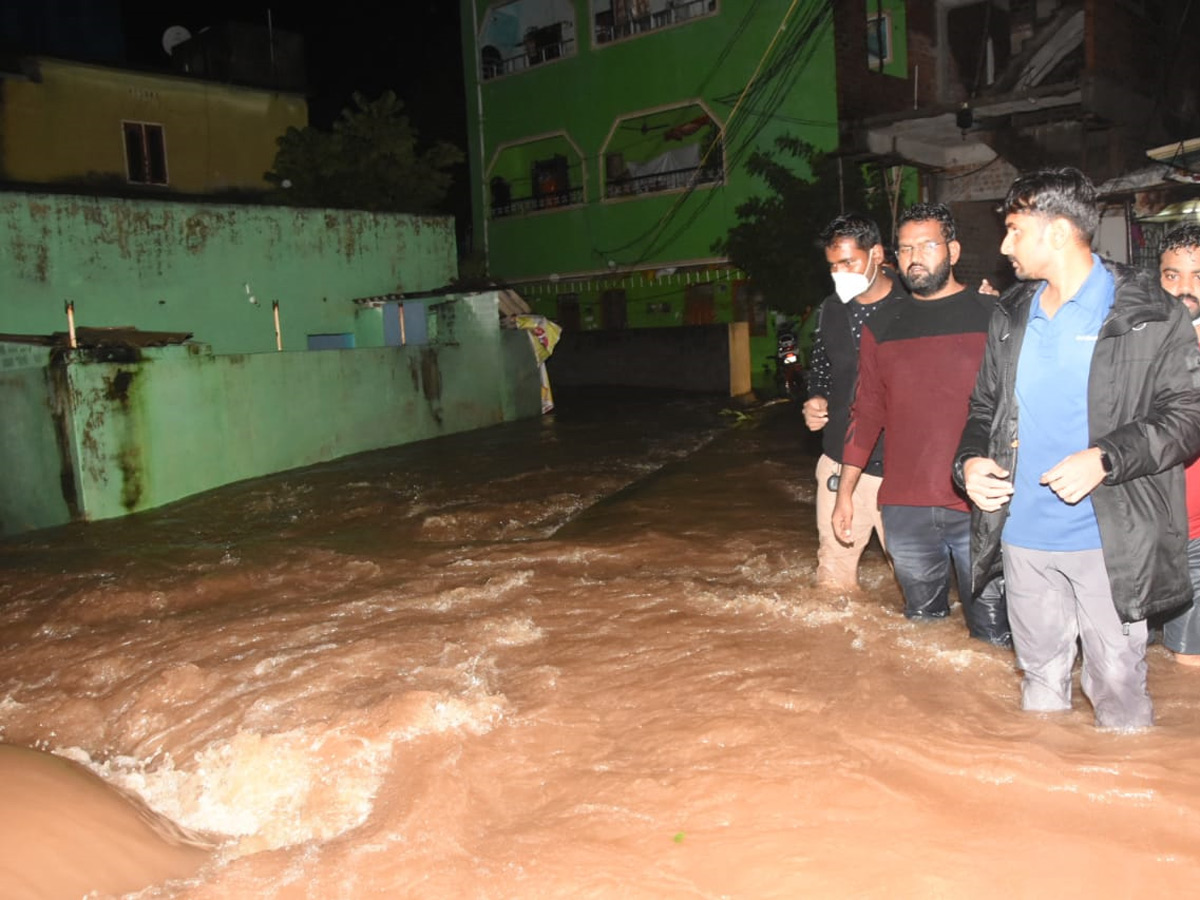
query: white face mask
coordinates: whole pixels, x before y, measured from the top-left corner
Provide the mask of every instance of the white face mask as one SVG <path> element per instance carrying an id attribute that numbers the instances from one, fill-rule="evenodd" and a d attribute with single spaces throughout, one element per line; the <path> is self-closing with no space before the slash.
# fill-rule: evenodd
<path id="1" fill-rule="evenodd" d="M 841 302 L 846 303 L 868 290 L 874 282 L 878 274 L 879 269 L 876 265 L 875 274 L 869 279 L 863 273 L 836 272 L 830 273 L 834 283 L 834 289 Z"/>

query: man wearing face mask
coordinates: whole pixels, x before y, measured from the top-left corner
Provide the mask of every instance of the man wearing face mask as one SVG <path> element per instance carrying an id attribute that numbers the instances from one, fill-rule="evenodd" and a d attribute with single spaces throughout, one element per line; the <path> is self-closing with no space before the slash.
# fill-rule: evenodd
<path id="1" fill-rule="evenodd" d="M 873 316 L 862 331 L 857 388 L 846 433 L 842 475 L 830 526 L 840 540 L 852 536 L 857 516 L 851 496 L 882 432 L 886 437 L 883 479 L 879 494 L 888 552 L 905 601 L 904 615 L 911 620 L 936 620 L 948 616 L 952 572 L 971 636 L 1003 647 L 1012 643 L 1001 588 L 993 582 L 972 597 L 970 560 L 970 513 L 966 497 L 953 483 L 952 466 L 984 349 L 995 300 L 959 283 L 953 270 L 961 251 L 952 214 L 944 204 L 919 203 L 905 210 L 897 220 L 897 257 L 900 276 L 912 295 L 884 313 Z"/>
<path id="2" fill-rule="evenodd" d="M 1200 668 L 1200 555 L 1200 457 L 1185 467 L 1188 522 L 1187 556 L 1193 603 L 1182 612 L 1167 620 L 1163 626 L 1162 641 L 1181 665 Z M 1164 290 L 1182 302 L 1195 329 L 1200 337 L 1200 224 L 1193 223 L 1178 227 L 1166 236 L 1160 256 L 1160 282 Z"/>
<path id="3" fill-rule="evenodd" d="M 819 544 L 816 581 L 819 586 L 836 590 L 851 590 L 857 587 L 857 565 L 873 529 L 883 538 L 883 528 L 877 501 L 882 472 L 882 440 L 871 455 L 853 492 L 854 524 L 851 535 L 835 536 L 830 524 L 839 482 L 845 436 L 857 377 L 859 344 L 864 323 L 908 297 L 895 279 L 883 266 L 884 254 L 878 225 L 862 215 L 849 214 L 836 217 L 820 234 L 836 292 L 822 302 L 812 348 L 808 385 L 809 400 L 804 405 L 804 421 L 811 431 L 822 431 L 823 452 L 816 467 L 816 508 Z"/>

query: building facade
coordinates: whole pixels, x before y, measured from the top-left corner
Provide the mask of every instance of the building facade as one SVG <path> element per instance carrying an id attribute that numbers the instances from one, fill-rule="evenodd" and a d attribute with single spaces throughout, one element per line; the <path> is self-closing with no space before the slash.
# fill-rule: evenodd
<path id="1" fill-rule="evenodd" d="M 0 177 L 8 184 L 83 187 L 97 192 L 152 195 L 263 192 L 272 186 L 262 177 L 274 164 L 277 138 L 290 127 L 303 128 L 307 123 L 307 104 L 303 93 L 243 86 L 172 74 L 136 71 L 48 57 L 26 56 L 0 73 Z"/>
<path id="2" fill-rule="evenodd" d="M 1144 231 L 1139 218 L 1195 190 L 1195 163 L 1171 166 L 1172 145 L 1200 134 L 1200 58 L 1193 49 L 1200 40 L 1200 8 L 1183 0 L 939 0 L 867 0 L 872 12 L 865 23 L 852 4 L 835 4 L 841 152 L 854 159 L 917 167 L 926 198 L 948 203 L 954 211 L 965 251 L 959 271 L 969 282 L 985 276 L 1000 286 L 1012 281 L 1011 268 L 998 252 L 1004 229 L 995 208 L 1018 173 L 1039 167 L 1069 165 L 1080 168 L 1098 185 L 1110 186 L 1098 248 L 1112 257 L 1142 263 L 1156 254 L 1138 252 Z M 864 70 L 858 61 L 863 38 L 882 48 L 884 59 Z M 1158 199 L 1147 203 L 1137 198 L 1142 188 L 1152 188 Z M 1142 171 L 1158 159 L 1159 171 L 1147 177 Z M 1166 146 L 1156 159 L 1147 152 Z"/>
<path id="3" fill-rule="evenodd" d="M 771 150 L 777 137 L 791 134 L 821 149 L 834 149 L 838 140 L 832 4 L 815 0 L 778 5 L 740 0 L 461 0 L 475 240 L 491 276 L 517 286 L 536 311 L 553 318 L 569 331 L 748 321 L 754 358 L 773 350 L 773 322 L 744 276 L 716 248 L 736 221 L 738 205 L 768 189 L 744 168 L 750 153 Z"/>

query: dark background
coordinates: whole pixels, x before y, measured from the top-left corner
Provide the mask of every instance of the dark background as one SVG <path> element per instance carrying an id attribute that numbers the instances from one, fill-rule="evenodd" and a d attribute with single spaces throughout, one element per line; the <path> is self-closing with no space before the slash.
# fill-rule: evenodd
<path id="1" fill-rule="evenodd" d="M 395 0 L 389 3 L 366 0 L 336 0 L 327 4 L 179 0 L 165 0 L 161 3 L 121 2 L 120 19 L 130 65 L 169 67 L 169 60 L 161 45 L 162 34 L 171 25 L 182 25 L 193 33 L 229 20 L 266 25 L 269 17 L 272 27 L 301 34 L 305 40 L 311 124 L 327 127 L 358 90 L 371 99 L 391 88 L 403 101 L 421 136 L 428 139 L 441 138 L 465 144 L 465 110 L 458 0 Z"/>
<path id="2" fill-rule="evenodd" d="M 41 54 L 149 70 L 170 71 L 172 62 L 162 46 L 162 35 L 169 26 L 183 26 L 192 34 L 233 21 L 270 26 L 303 36 L 310 124 L 326 129 L 359 91 L 371 100 L 390 88 L 403 102 L 423 144 L 441 139 L 456 144 L 466 153 L 466 112 L 458 0 L 338 0 L 322 4 L 292 0 L 271 3 L 254 0 L 58 0 L 0 0 L 0 52 Z M 461 227 L 470 218 L 466 163 L 455 169 L 455 184 L 445 209 L 459 217 Z"/>

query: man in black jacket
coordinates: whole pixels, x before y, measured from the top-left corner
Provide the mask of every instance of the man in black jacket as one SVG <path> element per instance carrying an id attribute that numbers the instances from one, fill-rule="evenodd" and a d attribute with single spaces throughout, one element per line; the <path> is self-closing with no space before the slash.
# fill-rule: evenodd
<path id="1" fill-rule="evenodd" d="M 871 456 L 853 492 L 855 521 L 851 535 L 835 535 L 830 520 L 838 490 L 843 448 L 857 376 L 860 340 L 864 323 L 907 296 L 884 264 L 884 255 L 879 227 L 871 220 L 855 213 L 836 217 L 819 235 L 836 291 L 822 303 L 814 336 L 808 380 L 809 398 L 803 408 L 805 421 L 810 430 L 822 432 L 823 453 L 816 467 L 816 505 L 818 536 L 817 585 L 837 590 L 851 590 L 857 587 L 857 565 L 874 528 L 881 538 L 883 528 L 877 498 L 882 472 L 882 440 Z"/>
<path id="2" fill-rule="evenodd" d="M 1182 465 L 1200 451 L 1200 351 L 1183 306 L 1162 291 L 1155 274 L 1101 261 L 1089 248 L 1098 220 L 1094 186 L 1078 169 L 1046 169 L 1017 178 L 1005 198 L 1006 234 L 1001 249 L 1022 281 L 1002 298 L 990 325 L 988 341 L 956 460 L 955 476 L 975 505 L 972 540 L 973 578 L 979 585 L 1003 566 L 1016 659 L 1023 672 L 1022 708 L 1045 713 L 1071 709 L 1071 679 L 1078 637 L 1083 647 L 1082 689 L 1094 708 L 1098 728 L 1135 730 L 1153 724 L 1152 704 L 1146 686 L 1147 615 L 1175 608 L 1191 599 L 1186 558 L 1187 527 Z"/>

